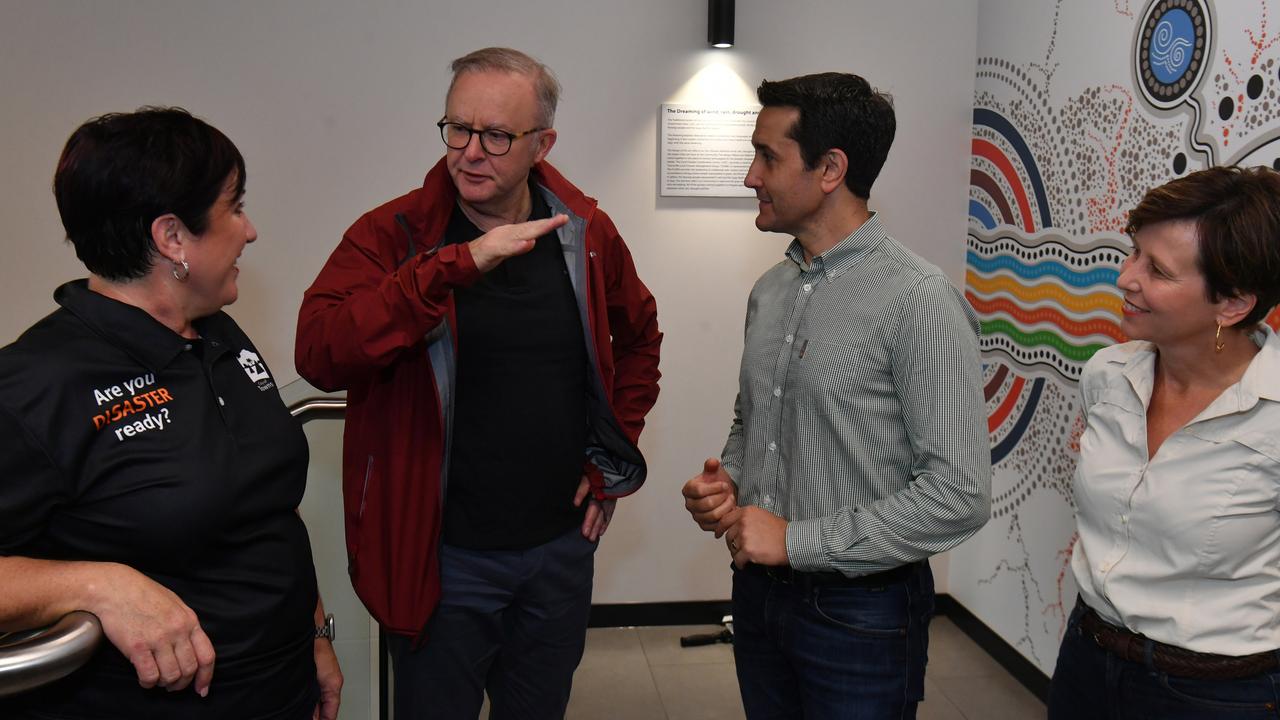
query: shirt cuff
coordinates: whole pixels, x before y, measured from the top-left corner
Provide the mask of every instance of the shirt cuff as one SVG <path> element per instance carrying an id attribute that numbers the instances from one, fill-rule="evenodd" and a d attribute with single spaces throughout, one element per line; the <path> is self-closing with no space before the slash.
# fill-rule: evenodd
<path id="1" fill-rule="evenodd" d="M 832 569 L 822 542 L 824 518 L 819 517 L 807 520 L 789 521 L 786 530 L 786 550 L 789 564 L 793 569 L 801 571 L 824 571 Z"/>

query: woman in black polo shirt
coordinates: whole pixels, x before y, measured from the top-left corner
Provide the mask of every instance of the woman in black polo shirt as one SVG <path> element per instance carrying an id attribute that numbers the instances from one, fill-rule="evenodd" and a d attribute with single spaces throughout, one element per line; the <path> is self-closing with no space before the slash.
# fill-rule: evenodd
<path id="1" fill-rule="evenodd" d="M 84 668 L 53 684 L 0 702 L 0 718 L 336 718 L 341 677 L 330 640 L 315 637 L 322 616 L 306 529 L 295 511 L 304 491 L 308 452 L 304 435 L 279 398 L 273 377 L 249 339 L 221 308 L 237 300 L 237 258 L 257 234 L 244 211 L 245 167 L 239 151 L 222 133 L 180 109 L 148 108 L 87 121 L 66 142 L 53 188 L 67 236 L 91 275 L 56 289 L 57 309 L 0 352 L 0 608 L 0 631 L 45 625 L 74 610 L 88 610 L 100 618 L 107 640 Z"/>

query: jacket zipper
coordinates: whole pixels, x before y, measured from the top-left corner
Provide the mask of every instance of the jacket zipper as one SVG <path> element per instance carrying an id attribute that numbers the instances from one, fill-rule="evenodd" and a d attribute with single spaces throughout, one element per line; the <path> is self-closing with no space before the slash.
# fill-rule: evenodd
<path id="1" fill-rule="evenodd" d="M 369 455 L 367 460 L 366 471 L 363 484 L 358 514 L 358 520 L 362 519 L 365 511 L 366 503 L 366 496 L 371 476 L 374 463 L 374 459 L 373 455 Z"/>

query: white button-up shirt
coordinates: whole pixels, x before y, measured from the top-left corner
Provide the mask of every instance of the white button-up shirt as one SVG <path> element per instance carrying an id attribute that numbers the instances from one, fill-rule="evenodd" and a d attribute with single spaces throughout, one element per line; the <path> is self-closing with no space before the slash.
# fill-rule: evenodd
<path id="1" fill-rule="evenodd" d="M 1152 343 L 1130 342 L 1100 350 L 1087 364 L 1081 382 L 1086 423 L 1074 485 L 1079 535 L 1071 563 L 1083 600 L 1108 621 L 1162 642 L 1196 651 L 1235 656 L 1280 649 L 1280 339 L 1267 327 L 1253 336 L 1261 347 L 1242 377 L 1185 426 L 1170 435 L 1148 461 L 1146 411 L 1152 393 L 1156 356 Z"/>

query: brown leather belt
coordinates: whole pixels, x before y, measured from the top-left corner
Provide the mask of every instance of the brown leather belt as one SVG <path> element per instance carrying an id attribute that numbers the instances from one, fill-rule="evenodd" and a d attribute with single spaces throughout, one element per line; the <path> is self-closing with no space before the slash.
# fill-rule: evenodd
<path id="1" fill-rule="evenodd" d="M 1230 656 L 1196 652 L 1154 641 L 1144 636 L 1113 625 L 1101 619 L 1094 610 L 1089 609 L 1081 616 L 1080 627 L 1098 646 L 1121 659 L 1145 665 L 1145 647 L 1148 642 L 1152 644 L 1151 663 L 1156 670 L 1178 677 L 1200 679 L 1235 679 L 1271 672 L 1280 667 L 1276 653 L 1271 651 L 1242 656 Z"/>

